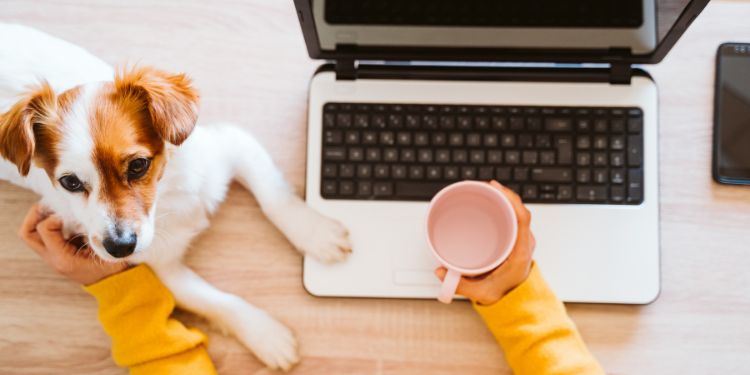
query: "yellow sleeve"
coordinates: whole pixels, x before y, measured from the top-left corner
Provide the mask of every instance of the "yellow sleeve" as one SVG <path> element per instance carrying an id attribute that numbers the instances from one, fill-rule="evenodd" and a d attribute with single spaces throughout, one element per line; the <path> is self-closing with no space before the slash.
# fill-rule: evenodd
<path id="1" fill-rule="evenodd" d="M 99 318 L 105 331 L 112 339 L 112 355 L 117 366 L 129 368 L 132 375 L 159 374 L 217 374 L 206 349 L 207 337 L 197 329 L 189 329 L 177 320 L 170 318 L 175 305 L 173 296 L 146 265 L 140 265 L 83 288 L 97 299 L 99 310 Z"/>
<path id="2" fill-rule="evenodd" d="M 564 306 L 549 288 L 540 273 L 536 265 L 533 265 L 527 280 L 521 284 L 493 305 L 485 306 L 474 304 L 475 309 L 482 318 L 504 351 L 508 362 L 514 373 L 523 375 L 532 374 L 604 374 L 603 370 L 587 348 L 575 326 L 568 316 Z"/>

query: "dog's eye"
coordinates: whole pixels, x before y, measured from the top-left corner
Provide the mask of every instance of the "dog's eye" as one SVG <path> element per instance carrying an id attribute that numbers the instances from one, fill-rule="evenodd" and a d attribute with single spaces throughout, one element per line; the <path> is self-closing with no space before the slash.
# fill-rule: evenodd
<path id="1" fill-rule="evenodd" d="M 131 161 L 128 167 L 127 176 L 129 180 L 134 180 L 140 178 L 145 175 L 149 168 L 150 164 L 150 160 L 146 158 L 139 158 Z"/>
<path id="2" fill-rule="evenodd" d="M 85 190 L 83 184 L 76 175 L 65 175 L 58 180 L 61 185 L 67 190 L 71 192 L 80 192 Z"/>

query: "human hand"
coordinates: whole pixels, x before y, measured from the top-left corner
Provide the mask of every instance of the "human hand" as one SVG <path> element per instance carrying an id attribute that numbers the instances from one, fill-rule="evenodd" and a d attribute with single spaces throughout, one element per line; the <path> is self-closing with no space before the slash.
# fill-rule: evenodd
<path id="1" fill-rule="evenodd" d="M 490 305 L 496 302 L 526 279 L 530 271 L 533 252 L 535 245 L 535 240 L 530 228 L 531 215 L 522 202 L 520 197 L 513 191 L 495 181 L 491 181 L 491 185 L 505 194 L 510 201 L 512 205 L 518 221 L 518 230 L 517 239 L 510 255 L 499 267 L 488 273 L 472 277 L 463 276 L 458 285 L 456 293 L 464 296 L 482 305 Z M 446 268 L 441 266 L 434 271 L 436 275 L 442 282 L 447 272 Z"/>
<path id="2" fill-rule="evenodd" d="M 47 262 L 49 266 L 64 276 L 80 284 L 89 285 L 97 282 L 107 277 L 127 269 L 129 265 L 125 263 L 110 263 L 97 258 L 87 246 L 80 248 L 72 245 L 70 239 L 66 241 L 62 234 L 63 222 L 57 215 L 45 213 L 39 204 L 35 204 L 28 212 L 19 230 L 19 236 Z"/>

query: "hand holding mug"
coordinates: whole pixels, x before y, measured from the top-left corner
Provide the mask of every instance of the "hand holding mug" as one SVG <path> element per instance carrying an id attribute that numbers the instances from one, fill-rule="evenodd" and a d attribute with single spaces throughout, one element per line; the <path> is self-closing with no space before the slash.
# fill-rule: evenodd
<path id="1" fill-rule="evenodd" d="M 530 222 L 531 216 L 516 193 L 494 181 L 488 184 L 506 198 L 512 209 L 513 215 L 511 216 L 515 221 L 516 235 L 510 251 L 504 257 L 501 250 L 498 264 L 481 274 L 464 274 L 459 278 L 455 292 L 483 305 L 493 304 L 526 279 L 530 270 L 535 241 L 530 229 Z M 449 271 L 444 265 L 435 270 L 435 274 L 444 282 Z M 504 230 L 507 238 L 511 233 L 507 226 Z"/>

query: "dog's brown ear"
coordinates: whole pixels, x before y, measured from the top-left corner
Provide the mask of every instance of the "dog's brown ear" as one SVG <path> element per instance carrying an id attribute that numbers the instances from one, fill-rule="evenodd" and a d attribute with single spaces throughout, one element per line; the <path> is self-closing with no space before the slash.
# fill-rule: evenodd
<path id="1" fill-rule="evenodd" d="M 48 83 L 43 82 L 23 99 L 17 103 L 7 112 L 0 115 L 0 155 L 17 166 L 19 173 L 23 176 L 28 175 L 36 147 L 35 134 L 36 128 L 50 124 L 56 113 L 56 96 Z"/>
<path id="2" fill-rule="evenodd" d="M 163 140 L 175 145 L 179 145 L 186 140 L 193 130 L 197 120 L 199 95 L 192 85 L 190 78 L 183 74 L 172 74 L 149 67 L 138 67 L 120 70 L 115 78 L 115 87 L 117 94 L 129 99 L 140 100 L 146 107 L 155 130 Z"/>

